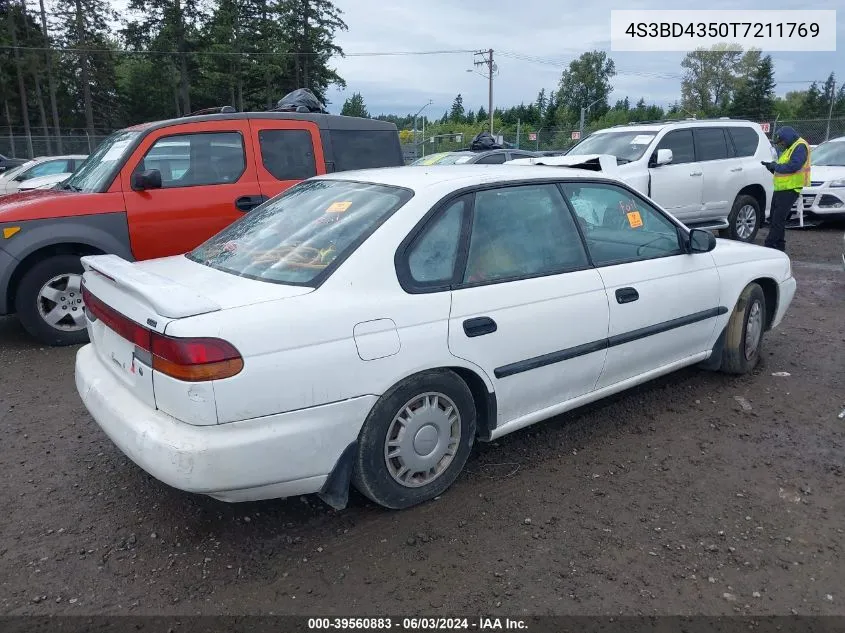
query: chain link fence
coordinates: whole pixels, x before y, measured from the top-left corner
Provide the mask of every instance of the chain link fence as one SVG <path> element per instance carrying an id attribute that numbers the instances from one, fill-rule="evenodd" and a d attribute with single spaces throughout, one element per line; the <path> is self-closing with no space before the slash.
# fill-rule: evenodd
<path id="1" fill-rule="evenodd" d="M 22 134 L 8 135 L 0 135 L 0 154 L 13 158 L 26 158 L 74 154 L 89 154 L 110 134 L 104 133 L 90 136 L 84 132 L 70 132 L 63 133 L 58 137 L 54 136 L 32 135 L 28 137 Z"/>

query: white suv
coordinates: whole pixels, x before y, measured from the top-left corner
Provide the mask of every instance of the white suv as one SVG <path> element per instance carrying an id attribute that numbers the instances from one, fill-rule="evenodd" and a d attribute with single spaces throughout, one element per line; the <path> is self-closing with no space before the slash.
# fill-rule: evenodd
<path id="1" fill-rule="evenodd" d="M 616 166 L 613 175 L 652 199 L 690 228 L 721 229 L 723 236 L 746 242 L 753 241 L 760 226 L 769 213 L 773 191 L 773 178 L 760 162 L 773 160 L 772 146 L 759 125 L 750 121 L 726 119 L 713 119 L 623 125 L 597 131 L 570 150 L 565 156 L 522 160 L 517 162 L 552 165 L 573 165 L 573 157 L 615 157 Z M 605 171 L 607 160 L 595 163 Z"/>

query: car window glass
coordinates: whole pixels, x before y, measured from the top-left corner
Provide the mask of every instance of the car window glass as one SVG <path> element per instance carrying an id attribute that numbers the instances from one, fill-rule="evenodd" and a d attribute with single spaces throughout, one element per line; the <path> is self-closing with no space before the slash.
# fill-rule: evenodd
<path id="1" fill-rule="evenodd" d="M 202 133 L 163 137 L 157 140 L 147 152 L 136 168 L 136 173 L 146 170 L 156 169 L 162 174 L 162 188 L 171 188 L 232 183 L 236 182 L 245 171 L 245 154 L 241 135 L 236 132 L 222 132 L 220 133 Z"/>
<path id="2" fill-rule="evenodd" d="M 38 164 L 20 175 L 19 177 L 22 182 L 33 178 L 69 172 L 67 159 L 49 161 Z"/>
<path id="3" fill-rule="evenodd" d="M 676 130 L 666 134 L 659 143 L 656 149 L 668 149 L 672 151 L 673 155 L 671 164 L 681 164 L 695 162 L 695 155 L 692 130 Z"/>
<path id="4" fill-rule="evenodd" d="M 706 161 L 724 159 L 729 157 L 729 155 L 724 132 L 722 128 L 694 128 L 694 134 L 698 161 Z"/>
<path id="5" fill-rule="evenodd" d="M 261 130 L 258 135 L 261 154 L 264 167 L 278 180 L 282 181 L 293 180 L 304 180 L 317 174 L 312 138 L 309 130 Z"/>
<path id="6" fill-rule="evenodd" d="M 588 247 L 594 263 L 599 266 L 677 254 L 681 252 L 678 230 L 671 221 L 638 196 L 620 187 L 598 183 L 565 183 L 563 189 L 572 206 L 584 232 Z"/>
<path id="7" fill-rule="evenodd" d="M 464 278 L 465 283 L 473 283 L 546 274 L 581 268 L 588 264 L 585 252 L 573 218 L 567 211 L 559 190 L 552 184 L 507 187 L 482 191 L 476 193 L 468 258 Z"/>
<path id="8" fill-rule="evenodd" d="M 496 153 L 485 156 L 476 161 L 477 164 L 503 164 L 506 160 L 506 153 Z"/>
<path id="9" fill-rule="evenodd" d="M 743 157 L 752 156 L 756 153 L 759 143 L 759 137 L 756 131 L 749 127 L 728 127 L 727 130 L 732 140 L 738 156 Z"/>
<path id="10" fill-rule="evenodd" d="M 422 236 L 416 240 L 409 253 L 408 264 L 410 275 L 415 282 L 422 284 L 436 282 L 451 281 L 454 275 L 465 205 L 463 198 L 453 203 L 432 222 L 426 228 Z"/>
<path id="11" fill-rule="evenodd" d="M 404 165 L 404 161 L 399 137 L 396 130 L 371 130 L 365 129 L 353 130 L 331 130 L 329 134 L 331 141 L 336 171 L 386 167 Z"/>

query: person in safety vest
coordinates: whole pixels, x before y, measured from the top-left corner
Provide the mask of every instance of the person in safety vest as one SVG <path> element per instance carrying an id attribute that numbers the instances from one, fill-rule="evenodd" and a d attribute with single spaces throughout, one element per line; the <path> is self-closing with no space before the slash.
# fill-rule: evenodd
<path id="1" fill-rule="evenodd" d="M 777 160 L 762 163 L 774 175 L 774 193 L 771 206 L 770 227 L 765 242 L 765 246 L 785 251 L 785 226 L 791 210 L 803 188 L 810 185 L 810 146 L 792 127 L 786 126 L 776 132 L 775 141 L 780 153 Z"/>

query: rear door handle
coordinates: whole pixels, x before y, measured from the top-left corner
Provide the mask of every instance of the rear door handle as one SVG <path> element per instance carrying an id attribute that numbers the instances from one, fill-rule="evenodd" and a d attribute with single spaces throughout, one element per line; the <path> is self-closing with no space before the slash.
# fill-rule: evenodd
<path id="1" fill-rule="evenodd" d="M 266 196 L 260 195 L 255 195 L 249 196 L 243 196 L 235 200 L 235 206 L 240 210 L 245 212 L 250 211 L 268 199 Z"/>
<path id="2" fill-rule="evenodd" d="M 488 317 L 477 317 L 463 321 L 463 328 L 467 337 L 475 337 L 484 335 L 495 332 L 497 329 L 497 325 L 495 321 Z"/>
<path id="3" fill-rule="evenodd" d="M 730 170 L 732 172 L 739 172 L 743 170 L 743 167 L 737 167 Z"/>
<path id="4" fill-rule="evenodd" d="M 689 175 L 692 177 L 694 177 L 701 176 L 703 172 L 693 172 Z"/>
<path id="5" fill-rule="evenodd" d="M 629 287 L 624 288 L 620 288 L 615 291 L 616 300 L 620 304 L 629 303 L 635 301 L 639 299 L 639 295 L 635 288 Z"/>

